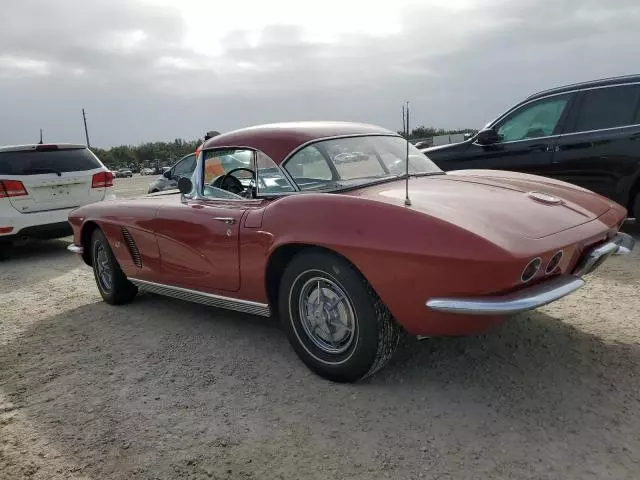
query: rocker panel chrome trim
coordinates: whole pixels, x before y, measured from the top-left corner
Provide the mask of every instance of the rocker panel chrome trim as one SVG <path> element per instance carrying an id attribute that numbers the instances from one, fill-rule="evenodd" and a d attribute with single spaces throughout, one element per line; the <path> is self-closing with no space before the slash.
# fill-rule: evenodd
<path id="1" fill-rule="evenodd" d="M 141 290 L 186 301 L 208 305 L 213 307 L 236 311 L 266 317 L 271 317 L 271 310 L 269 305 L 261 303 L 218 295 L 179 287 L 161 284 L 133 278 L 128 279 Z"/>

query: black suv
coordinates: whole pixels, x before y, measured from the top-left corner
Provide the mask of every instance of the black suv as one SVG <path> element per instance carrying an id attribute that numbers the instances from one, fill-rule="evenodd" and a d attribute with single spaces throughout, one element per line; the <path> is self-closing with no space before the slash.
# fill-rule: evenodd
<path id="1" fill-rule="evenodd" d="M 574 84 L 540 92 L 527 98 L 490 123 L 476 135 L 461 143 L 423 149 L 424 153 L 445 171 L 467 169 L 495 169 L 516 171 L 550 177 L 577 185 L 605 196 L 626 207 L 630 217 L 640 218 L 640 74 Z"/>

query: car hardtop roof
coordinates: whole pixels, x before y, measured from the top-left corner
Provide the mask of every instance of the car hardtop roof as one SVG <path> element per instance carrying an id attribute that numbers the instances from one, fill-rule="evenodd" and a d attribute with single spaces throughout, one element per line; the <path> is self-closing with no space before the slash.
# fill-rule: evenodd
<path id="1" fill-rule="evenodd" d="M 60 149 L 83 149 L 87 148 L 86 145 L 79 144 L 65 143 L 48 143 L 44 144 L 30 144 L 14 145 L 0 146 L 0 153 L 5 152 L 33 151 L 37 151 L 39 149 L 46 150 L 49 148 L 56 147 Z"/>
<path id="2" fill-rule="evenodd" d="M 261 151 L 271 158 L 275 163 L 280 164 L 292 152 L 303 145 L 318 140 L 340 137 L 375 135 L 386 135 L 399 136 L 397 133 L 376 125 L 361 123 L 329 121 L 318 121 L 314 122 L 296 122 L 267 124 L 249 127 L 222 134 L 206 141 L 203 146 L 203 150 L 222 147 L 237 148 L 249 148 Z"/>
<path id="3" fill-rule="evenodd" d="M 620 85 L 632 83 L 640 83 L 640 74 L 634 74 L 630 75 L 605 78 L 570 84 L 565 85 L 535 93 L 527 97 L 526 101 L 528 101 L 545 96 L 567 92 L 581 89 L 607 86 L 614 85 Z"/>

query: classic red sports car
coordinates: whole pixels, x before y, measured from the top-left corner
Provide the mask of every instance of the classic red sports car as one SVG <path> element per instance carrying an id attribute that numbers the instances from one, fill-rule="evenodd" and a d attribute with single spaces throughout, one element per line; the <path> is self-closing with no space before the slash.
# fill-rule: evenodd
<path id="1" fill-rule="evenodd" d="M 377 372 L 391 358 L 402 331 L 419 336 L 467 335 L 483 331 L 508 315 L 539 307 L 566 296 L 583 285 L 583 278 L 611 255 L 630 253 L 635 240 L 618 231 L 626 217 L 626 209 L 595 193 L 561 182 L 536 176 L 498 171 L 441 172 L 427 157 L 394 132 L 371 125 L 331 122 L 307 122 L 258 126 L 216 136 L 203 144 L 192 179 L 181 178 L 178 192 L 154 194 L 131 200 L 118 200 L 80 207 L 69 215 L 75 241 L 69 248 L 93 268 L 98 288 L 106 303 L 120 304 L 132 301 L 139 289 L 180 299 L 265 316 L 278 314 L 294 350 L 313 371 L 333 381 L 356 381 Z"/>

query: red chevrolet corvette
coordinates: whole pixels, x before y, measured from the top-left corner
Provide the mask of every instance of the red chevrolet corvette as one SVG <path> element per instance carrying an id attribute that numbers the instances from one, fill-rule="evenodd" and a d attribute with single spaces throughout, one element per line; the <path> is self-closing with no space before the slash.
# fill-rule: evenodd
<path id="1" fill-rule="evenodd" d="M 568 295 L 585 284 L 583 278 L 611 255 L 629 254 L 634 245 L 633 238 L 618 231 L 627 214 L 622 206 L 584 189 L 547 178 L 501 171 L 444 172 L 396 133 L 371 125 L 331 122 L 310 122 L 258 126 L 216 136 L 203 144 L 192 179 L 180 178 L 179 192 L 154 194 L 131 200 L 118 200 L 79 207 L 69 215 L 75 241 L 69 248 L 93 268 L 98 288 L 106 303 L 120 304 L 132 301 L 139 290 L 263 316 L 278 315 L 295 351 L 314 372 L 334 381 L 358 381 L 380 370 L 392 356 L 402 331 L 421 336 L 465 335 L 480 332 L 511 314 L 539 307 Z"/>

